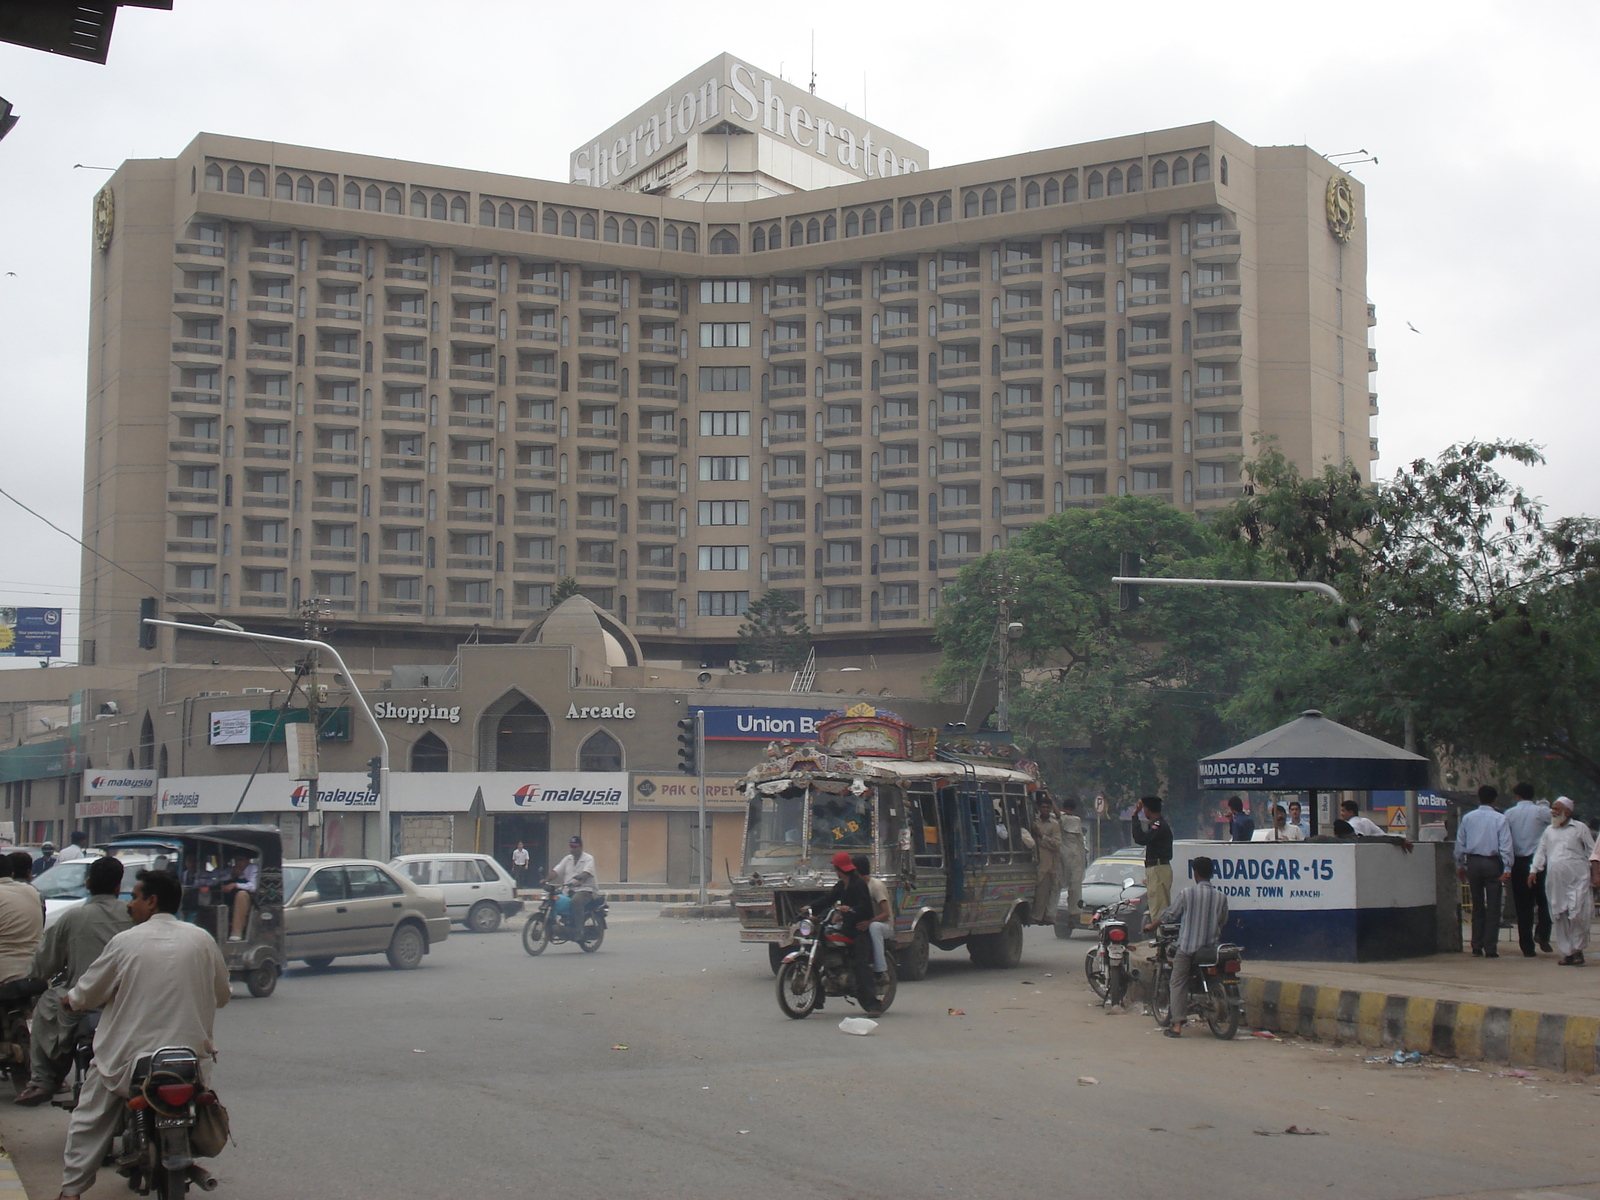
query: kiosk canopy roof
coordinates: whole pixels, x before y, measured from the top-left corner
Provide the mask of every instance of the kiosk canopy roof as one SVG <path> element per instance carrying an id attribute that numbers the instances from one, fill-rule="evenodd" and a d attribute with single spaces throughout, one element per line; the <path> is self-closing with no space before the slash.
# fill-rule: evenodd
<path id="1" fill-rule="evenodd" d="M 1429 787 L 1428 759 L 1325 718 L 1319 710 L 1307 710 L 1293 721 L 1199 761 L 1200 786 L 1205 789 L 1270 790 L 1412 790 Z"/>

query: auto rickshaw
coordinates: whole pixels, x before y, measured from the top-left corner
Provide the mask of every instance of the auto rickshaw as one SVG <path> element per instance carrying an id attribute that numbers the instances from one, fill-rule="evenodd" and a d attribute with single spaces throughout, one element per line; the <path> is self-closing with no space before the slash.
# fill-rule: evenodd
<path id="1" fill-rule="evenodd" d="M 243 981 L 252 996 L 265 997 L 273 992 L 286 959 L 281 834 L 276 827 L 261 825 L 190 826 L 153 828 L 117 835 L 100 846 L 106 853 L 150 855 L 158 867 L 167 856 L 166 868 L 177 872 L 185 890 L 178 918 L 203 928 L 217 940 L 232 980 Z M 257 867 L 256 887 L 239 941 L 230 938 L 234 907 L 224 890 L 233 861 L 244 858 Z"/>

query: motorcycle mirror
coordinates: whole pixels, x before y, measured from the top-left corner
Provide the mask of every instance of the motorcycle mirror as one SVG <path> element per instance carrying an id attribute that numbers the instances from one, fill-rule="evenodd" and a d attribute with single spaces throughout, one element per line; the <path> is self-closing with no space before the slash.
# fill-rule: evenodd
<path id="1" fill-rule="evenodd" d="M 1135 880 L 1130 877 L 1124 880 L 1123 888 L 1127 888 L 1135 886 Z"/>

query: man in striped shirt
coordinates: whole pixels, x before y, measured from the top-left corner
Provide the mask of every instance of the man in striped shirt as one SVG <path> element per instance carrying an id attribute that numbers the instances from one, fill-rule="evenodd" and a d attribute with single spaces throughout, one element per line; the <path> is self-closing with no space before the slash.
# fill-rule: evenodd
<path id="1" fill-rule="evenodd" d="M 1170 984 L 1170 1028 L 1163 1031 L 1166 1037 L 1179 1038 L 1185 1021 L 1190 978 L 1194 963 L 1202 950 L 1213 952 L 1230 914 L 1224 894 L 1212 886 L 1213 862 L 1209 857 L 1199 856 L 1190 861 L 1194 884 L 1180 892 L 1159 918 L 1162 924 L 1181 923 L 1173 961 Z"/>

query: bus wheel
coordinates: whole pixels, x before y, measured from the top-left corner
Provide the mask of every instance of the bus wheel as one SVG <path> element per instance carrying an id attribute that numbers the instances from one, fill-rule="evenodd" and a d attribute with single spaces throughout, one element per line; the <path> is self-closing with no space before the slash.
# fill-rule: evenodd
<path id="1" fill-rule="evenodd" d="M 1021 963 L 1023 932 L 1020 910 L 1014 910 L 999 933 L 973 936 L 968 939 L 969 956 L 974 964 L 980 967 L 998 969 L 1012 968 Z"/>
<path id="2" fill-rule="evenodd" d="M 930 929 L 928 921 L 919 922 L 908 945 L 898 955 L 898 980 L 903 981 L 920 981 L 925 978 L 928 970 L 930 955 Z"/>

